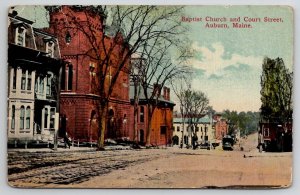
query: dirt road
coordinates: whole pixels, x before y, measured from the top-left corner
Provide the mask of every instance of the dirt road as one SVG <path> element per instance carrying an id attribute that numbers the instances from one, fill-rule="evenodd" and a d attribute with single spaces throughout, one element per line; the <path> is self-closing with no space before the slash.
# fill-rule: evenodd
<path id="1" fill-rule="evenodd" d="M 181 149 L 175 147 L 164 149 L 124 150 L 95 152 L 97 151 L 50 152 L 24 152 L 8 151 L 8 176 L 9 184 L 16 187 L 61 188 L 174 188 L 188 188 L 243 187 L 264 187 L 268 186 L 275 187 L 286 187 L 291 185 L 291 177 L 292 153 L 259 153 L 253 150 L 241 151 L 202 150 Z"/>

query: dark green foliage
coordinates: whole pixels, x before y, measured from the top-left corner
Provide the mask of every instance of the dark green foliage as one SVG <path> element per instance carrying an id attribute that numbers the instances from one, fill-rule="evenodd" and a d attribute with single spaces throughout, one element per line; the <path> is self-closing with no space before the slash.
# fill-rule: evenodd
<path id="1" fill-rule="evenodd" d="M 281 58 L 271 59 L 266 57 L 263 62 L 263 67 L 261 79 L 261 99 L 262 103 L 261 108 L 261 119 L 263 120 L 274 121 L 284 123 L 291 120 L 293 111 L 292 104 L 292 94 L 293 82 L 292 84 L 293 77 L 293 73 L 288 70 L 285 66 L 283 61 Z"/>
<path id="2" fill-rule="evenodd" d="M 250 134 L 257 131 L 259 120 L 259 112 L 252 112 L 250 111 L 246 112 L 242 112 L 238 113 L 237 111 L 232 111 L 226 110 L 224 111 L 223 112 L 223 117 L 227 119 L 229 124 L 229 127 L 228 134 L 233 134 L 235 130 L 239 129 L 241 134 L 241 136 Z"/>

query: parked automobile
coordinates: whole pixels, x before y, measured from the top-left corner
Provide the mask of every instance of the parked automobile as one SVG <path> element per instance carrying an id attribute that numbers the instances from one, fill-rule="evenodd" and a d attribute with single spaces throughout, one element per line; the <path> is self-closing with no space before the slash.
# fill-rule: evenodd
<path id="1" fill-rule="evenodd" d="M 222 146 L 223 150 L 233 150 L 234 140 L 231 136 L 227 135 L 223 137 L 222 142 Z"/>

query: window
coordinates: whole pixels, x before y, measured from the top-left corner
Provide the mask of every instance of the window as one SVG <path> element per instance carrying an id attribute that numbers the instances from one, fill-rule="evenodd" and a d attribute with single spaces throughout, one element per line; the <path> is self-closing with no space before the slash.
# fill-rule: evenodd
<path id="1" fill-rule="evenodd" d="M 21 106 L 20 111 L 20 129 L 24 129 L 24 120 L 25 110 L 24 106 Z"/>
<path id="2" fill-rule="evenodd" d="M 28 71 L 27 84 L 27 90 L 31 90 L 31 80 L 32 82 L 31 72 Z"/>
<path id="3" fill-rule="evenodd" d="M 46 78 L 47 83 L 46 84 L 46 93 L 47 95 L 51 95 L 51 79 L 52 81 L 51 75 L 48 75 Z"/>
<path id="4" fill-rule="evenodd" d="M 46 54 L 47 52 L 49 57 L 53 57 L 54 51 L 54 45 L 53 41 L 50 41 L 46 43 Z"/>
<path id="5" fill-rule="evenodd" d="M 15 41 L 16 39 L 16 44 L 21 46 L 25 46 L 25 35 L 26 29 L 25 31 L 24 27 L 18 27 L 16 30 L 16 37 Z"/>
<path id="6" fill-rule="evenodd" d="M 44 117 L 44 128 L 47 128 L 48 126 L 48 108 L 45 108 Z"/>
<path id="7" fill-rule="evenodd" d="M 26 129 L 30 129 L 30 116 L 31 112 L 30 114 L 31 110 L 30 112 L 30 106 L 27 106 L 26 111 Z"/>
<path id="8" fill-rule="evenodd" d="M 141 106 L 140 109 L 140 122 L 143 123 L 144 121 L 144 106 Z"/>
<path id="9" fill-rule="evenodd" d="M 62 66 L 61 81 L 61 90 L 65 90 L 66 75 L 66 69 L 65 65 Z"/>
<path id="10" fill-rule="evenodd" d="M 40 77 L 39 80 L 39 93 L 42 94 L 44 93 L 44 79 Z"/>
<path id="11" fill-rule="evenodd" d="M 51 108 L 50 111 L 50 128 L 54 129 L 52 128 L 54 128 L 55 118 L 54 119 L 55 113 L 55 108 Z"/>
<path id="12" fill-rule="evenodd" d="M 15 69 L 13 69 L 13 89 L 16 89 L 16 82 L 17 74 L 16 76 L 17 70 Z"/>
<path id="13" fill-rule="evenodd" d="M 96 80 L 96 76 L 95 67 L 95 63 L 91 62 L 90 62 L 89 66 L 90 76 L 90 85 L 91 93 L 96 93 L 96 87 L 97 89 Z"/>
<path id="14" fill-rule="evenodd" d="M 199 127 L 197 126 L 196 128 L 196 132 L 199 132 Z"/>
<path id="15" fill-rule="evenodd" d="M 201 132 L 203 132 L 203 127 L 201 127 Z"/>
<path id="16" fill-rule="evenodd" d="M 180 130 L 180 127 L 178 125 L 177 127 L 177 132 L 181 131 Z"/>
<path id="17" fill-rule="evenodd" d="M 13 104 L 12 109 L 12 114 L 11 125 L 11 129 L 15 129 L 15 107 Z"/>
<path id="18" fill-rule="evenodd" d="M 264 128 L 263 134 L 265 137 L 269 137 L 269 128 Z"/>
<path id="19" fill-rule="evenodd" d="M 35 83 L 35 92 L 38 93 L 39 87 L 39 86 L 40 80 L 39 82 L 40 78 L 41 77 L 37 77 Z"/>
<path id="20" fill-rule="evenodd" d="M 22 74 L 21 83 L 21 90 L 25 90 L 26 82 L 26 71 L 24 70 L 22 70 Z"/>
<path id="21" fill-rule="evenodd" d="M 161 126 L 160 131 L 161 136 L 162 135 L 166 134 L 166 126 Z"/>
<path id="22" fill-rule="evenodd" d="M 72 65 L 69 65 L 68 70 L 68 90 L 72 90 L 72 86 L 73 74 L 73 69 Z"/>

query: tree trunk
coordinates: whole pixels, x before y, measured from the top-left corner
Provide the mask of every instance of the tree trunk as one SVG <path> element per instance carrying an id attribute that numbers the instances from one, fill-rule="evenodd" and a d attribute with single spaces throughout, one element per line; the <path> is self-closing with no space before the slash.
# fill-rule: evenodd
<path id="1" fill-rule="evenodd" d="M 138 137 L 137 139 L 138 132 L 137 134 L 138 130 L 137 122 L 138 116 L 138 109 L 139 97 L 140 87 L 137 86 L 137 82 L 135 80 L 134 89 L 134 125 L 133 140 L 134 142 L 138 142 Z"/>
<path id="2" fill-rule="evenodd" d="M 134 109 L 134 128 L 133 137 L 133 141 L 136 142 L 138 141 L 137 136 L 137 120 L 138 114 L 137 116 L 138 112 L 138 106 L 135 102 Z"/>
<path id="3" fill-rule="evenodd" d="M 148 120 L 147 121 L 148 124 L 147 125 L 146 140 L 146 147 L 152 146 L 151 145 L 151 139 L 150 141 L 151 137 L 151 128 L 152 112 L 152 105 L 148 105 L 147 113 L 148 111 L 147 116 Z"/>
<path id="4" fill-rule="evenodd" d="M 104 144 L 106 124 L 107 107 L 107 103 L 104 103 L 104 104 L 100 106 L 99 113 L 99 127 L 100 129 L 98 131 L 98 150 L 104 150 Z"/>

